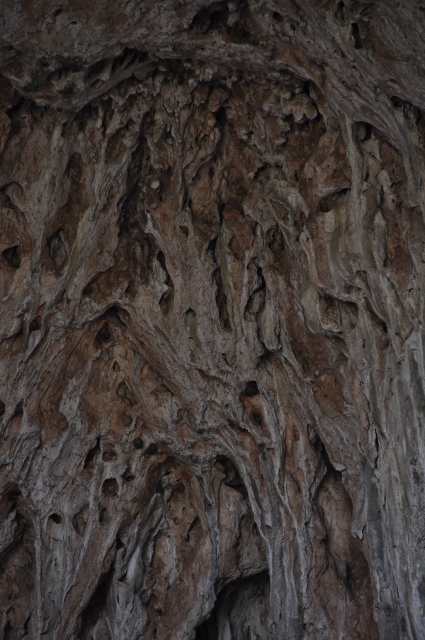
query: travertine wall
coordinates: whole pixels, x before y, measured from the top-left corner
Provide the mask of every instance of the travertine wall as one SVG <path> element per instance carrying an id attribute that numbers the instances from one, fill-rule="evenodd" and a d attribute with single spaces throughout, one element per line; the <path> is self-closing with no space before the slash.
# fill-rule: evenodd
<path id="1" fill-rule="evenodd" d="M 0 470 L 0 625 L 5 640 L 184 640 L 419 640 L 425 636 L 424 302 L 425 2 L 400 1 L 238 0 L 233 2 L 110 0 L 63 1 L 5 0 L 0 7 L 0 399 L 2 440 Z"/>

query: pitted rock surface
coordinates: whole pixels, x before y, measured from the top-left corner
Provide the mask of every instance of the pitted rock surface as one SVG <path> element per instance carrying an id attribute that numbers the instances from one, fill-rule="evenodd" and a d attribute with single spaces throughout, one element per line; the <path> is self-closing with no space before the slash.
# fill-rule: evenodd
<path id="1" fill-rule="evenodd" d="M 0 626 L 5 640 L 413 640 L 425 638 L 425 363 L 423 318 L 425 273 L 424 178 L 425 128 L 425 1 L 241 0 L 218 1 L 4 0 L 0 7 L 0 397 L 1 428 L 0 499 Z"/>

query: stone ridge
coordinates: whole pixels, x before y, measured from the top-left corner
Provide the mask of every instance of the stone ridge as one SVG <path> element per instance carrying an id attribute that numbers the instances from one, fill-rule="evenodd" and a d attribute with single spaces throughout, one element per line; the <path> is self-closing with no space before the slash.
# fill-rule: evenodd
<path id="1" fill-rule="evenodd" d="M 425 397 L 424 308 L 425 1 L 229 0 L 145 0 L 4 0 L 0 8 L 0 627 L 5 640 L 417 640 L 425 637 Z"/>

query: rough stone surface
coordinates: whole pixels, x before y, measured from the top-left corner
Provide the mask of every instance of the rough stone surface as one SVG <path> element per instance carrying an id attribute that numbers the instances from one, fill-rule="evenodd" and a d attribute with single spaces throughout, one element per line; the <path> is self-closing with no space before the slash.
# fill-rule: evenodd
<path id="1" fill-rule="evenodd" d="M 230 0 L 210 3 L 204 0 L 3 0 L 0 4 L 0 404 L 2 436 L 0 470 L 0 626 L 5 640 L 379 640 L 419 640 L 425 637 L 424 295 L 425 3 L 421 1 Z"/>

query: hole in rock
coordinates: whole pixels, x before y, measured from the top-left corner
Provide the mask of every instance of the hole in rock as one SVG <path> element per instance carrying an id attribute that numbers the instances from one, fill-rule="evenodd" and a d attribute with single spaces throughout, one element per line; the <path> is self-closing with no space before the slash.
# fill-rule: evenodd
<path id="1" fill-rule="evenodd" d="M 31 617 L 31 613 L 26 620 L 25 619 L 23 630 L 24 628 L 24 632 L 23 637 L 25 637 L 28 635 L 29 631 L 29 624 Z"/>
<path id="2" fill-rule="evenodd" d="M 90 449 L 87 454 L 84 463 L 84 469 L 88 468 L 95 459 L 100 452 L 100 438 L 97 438 L 95 446 Z"/>
<path id="3" fill-rule="evenodd" d="M 163 252 L 162 251 L 158 251 L 157 254 L 157 259 L 161 266 L 164 271 L 168 274 L 166 264 L 165 256 Z"/>
<path id="4" fill-rule="evenodd" d="M 404 104 L 404 101 L 400 98 L 396 96 L 390 96 L 390 99 L 394 107 L 398 108 L 402 108 Z"/>
<path id="5" fill-rule="evenodd" d="M 247 638 L 270 639 L 268 625 L 269 617 L 270 581 L 268 572 L 264 571 L 253 576 L 238 578 L 224 586 L 218 595 L 213 609 L 207 619 L 196 629 L 195 640 L 218 640 L 222 637 L 218 630 L 225 628 L 229 633 L 229 638 L 242 639 Z"/>
<path id="6" fill-rule="evenodd" d="M 354 48 L 358 50 L 362 48 L 362 44 L 361 39 L 359 27 L 358 23 L 352 23 L 351 28 L 353 40 Z"/>
<path id="7" fill-rule="evenodd" d="M 358 122 L 354 124 L 356 133 L 357 140 L 361 143 L 365 142 L 372 138 L 373 127 L 369 123 L 363 122 Z"/>
<path id="8" fill-rule="evenodd" d="M 33 319 L 29 325 L 29 332 L 37 331 L 40 330 L 41 326 L 41 316 L 38 316 L 34 319 Z"/>
<path id="9" fill-rule="evenodd" d="M 13 416 L 15 417 L 20 416 L 23 414 L 23 401 L 20 401 L 16 406 L 14 410 Z"/>
<path id="10" fill-rule="evenodd" d="M 4 258 L 9 265 L 15 269 L 19 268 L 21 264 L 21 253 L 19 245 L 15 245 L 4 250 L 2 254 Z"/>
<path id="11" fill-rule="evenodd" d="M 97 78 L 102 71 L 106 66 L 108 63 L 108 61 L 104 59 L 101 60 L 95 63 L 90 67 L 88 69 L 85 74 L 85 81 L 89 81 L 96 77 Z"/>
<path id="12" fill-rule="evenodd" d="M 216 458 L 216 468 L 223 470 L 225 474 L 224 483 L 227 486 L 239 492 L 245 497 L 248 495 L 247 490 L 238 470 L 232 460 L 227 457 L 219 454 Z"/>
<path id="13" fill-rule="evenodd" d="M 320 454 L 327 469 L 327 473 L 337 473 L 333 466 L 331 462 L 328 454 L 324 444 L 316 432 L 314 432 L 314 439 L 309 440 L 314 447 Z"/>
<path id="14" fill-rule="evenodd" d="M 90 296 L 93 292 L 93 284 L 94 283 L 90 282 L 83 288 L 82 295 L 85 296 Z"/>
<path id="15" fill-rule="evenodd" d="M 256 381 L 248 381 L 246 385 L 244 393 L 245 397 L 251 397 L 255 396 L 259 394 L 259 390 Z"/>
<path id="16" fill-rule="evenodd" d="M 22 494 L 20 490 L 17 486 L 13 486 L 8 492 L 7 494 L 7 498 L 9 502 L 14 502 L 20 498 Z"/>
<path id="17" fill-rule="evenodd" d="M 0 418 L 4 415 L 6 407 L 4 402 L 0 400 Z"/>
<path id="18" fill-rule="evenodd" d="M 97 344 L 101 344 L 110 340 L 112 336 L 108 323 L 107 322 L 103 324 L 96 337 Z"/>
<path id="19" fill-rule="evenodd" d="M 102 492 L 105 496 L 112 497 L 116 496 L 118 493 L 118 484 L 116 479 L 114 478 L 110 478 L 106 480 L 105 480 L 102 486 Z"/>
<path id="20" fill-rule="evenodd" d="M 132 65 L 137 65 L 147 61 L 149 56 L 147 52 L 141 51 L 136 50 L 125 47 L 121 53 L 115 59 L 112 66 L 112 72 L 119 68 L 128 68 Z"/>
<path id="21" fill-rule="evenodd" d="M 106 507 L 101 507 L 99 514 L 99 523 L 101 524 L 105 524 L 109 522 L 109 518 Z"/>
<path id="22" fill-rule="evenodd" d="M 216 112 L 215 114 L 217 123 L 223 128 L 226 122 L 226 108 L 222 105 Z M 222 203 L 219 208 L 219 212 L 220 220 L 221 222 L 223 218 L 223 212 L 225 207 L 225 203 Z"/>
<path id="23" fill-rule="evenodd" d="M 217 265 L 216 252 L 217 244 L 218 240 L 218 235 L 208 242 L 207 251 L 211 253 L 211 256 L 215 264 L 216 263 Z"/>
<path id="24" fill-rule="evenodd" d="M 113 578 L 114 572 L 113 568 L 112 568 L 100 578 L 98 585 L 86 607 L 81 615 L 81 626 L 79 636 L 77 637 L 87 639 L 95 637 L 93 631 L 98 621 L 106 610 L 107 600 Z M 110 637 L 102 634 L 102 638 Z"/>
<path id="25" fill-rule="evenodd" d="M 205 34 L 212 30 L 218 29 L 221 27 L 226 28 L 229 13 L 229 9 L 226 2 L 214 2 L 208 7 L 201 9 L 194 17 L 190 26 L 190 29 L 196 31 L 201 34 Z"/>
<path id="26" fill-rule="evenodd" d="M 61 524 L 62 522 L 62 518 L 59 514 L 55 513 L 51 514 L 49 517 L 50 521 L 51 520 L 56 524 Z"/>
<path id="27" fill-rule="evenodd" d="M 153 443 L 147 448 L 146 453 L 148 455 L 153 455 L 157 453 L 158 452 L 158 448 L 157 444 Z"/>
<path id="28" fill-rule="evenodd" d="M 346 22 L 346 10 L 344 2 L 339 2 L 335 11 L 335 17 L 338 22 L 342 24 Z"/>
<path id="29" fill-rule="evenodd" d="M 140 438 L 135 438 L 133 441 L 133 445 L 135 449 L 143 449 L 144 444 L 142 439 Z"/>

